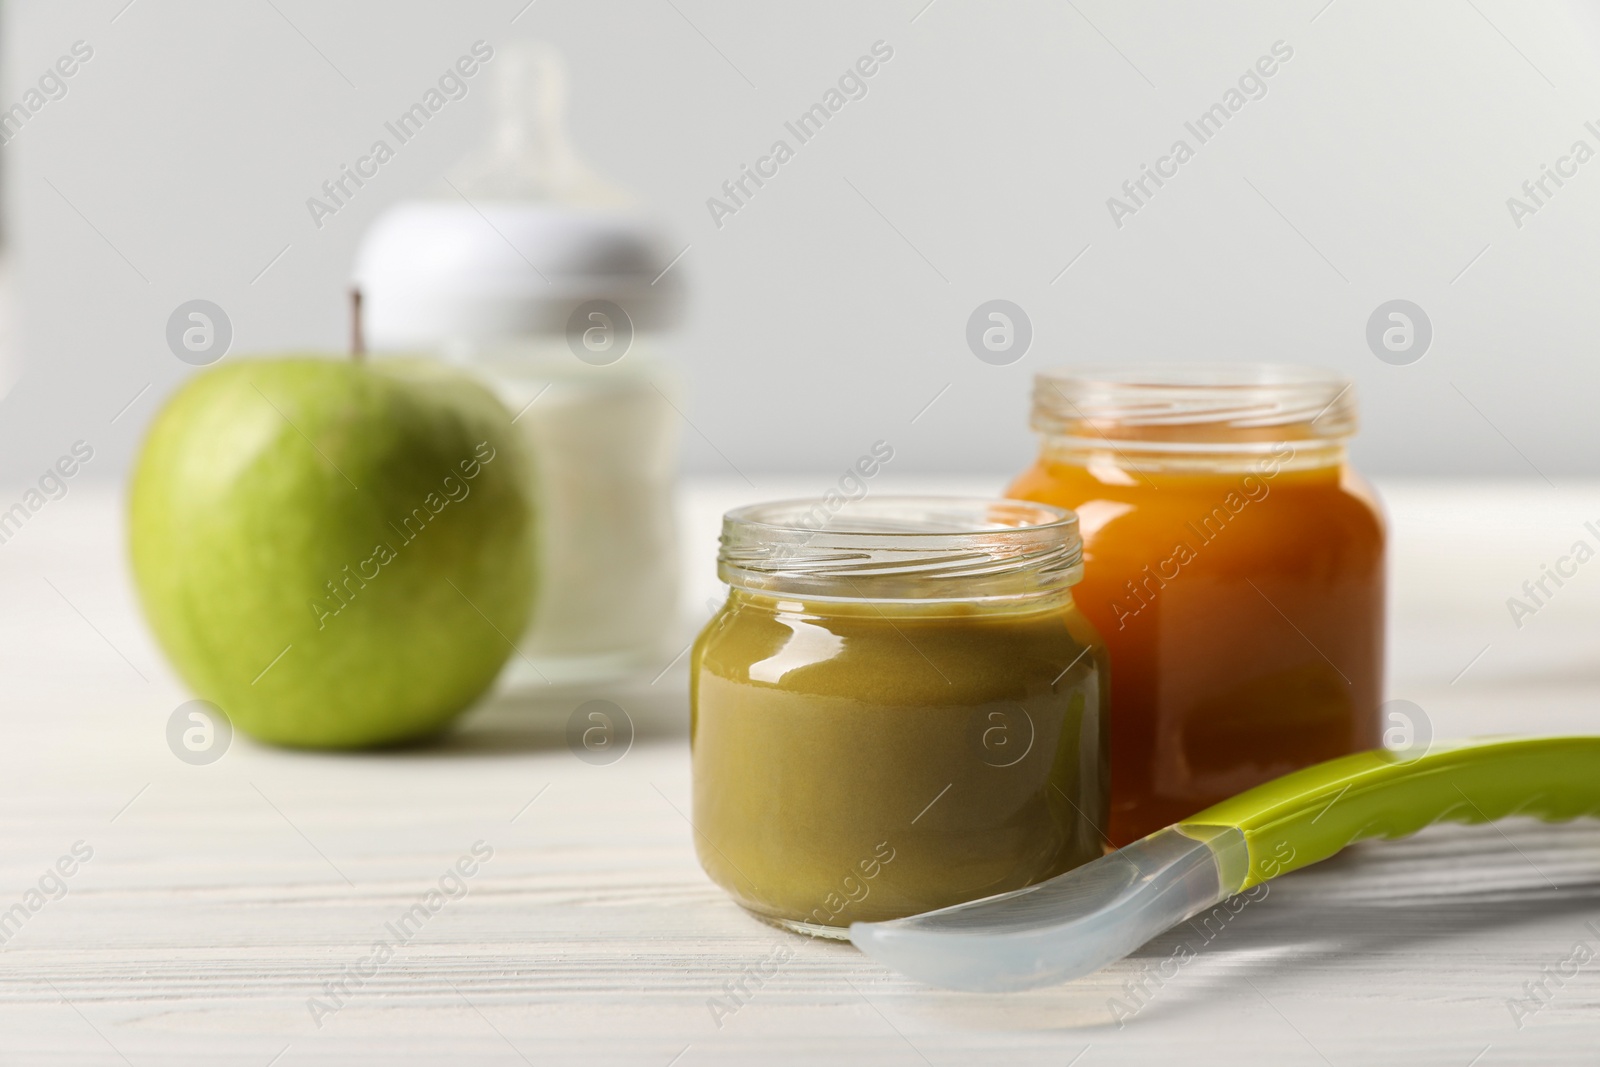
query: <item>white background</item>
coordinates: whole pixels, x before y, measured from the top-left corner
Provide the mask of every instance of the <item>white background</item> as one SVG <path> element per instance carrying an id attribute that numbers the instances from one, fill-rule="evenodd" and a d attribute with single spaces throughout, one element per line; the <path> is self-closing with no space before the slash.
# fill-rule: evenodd
<path id="1" fill-rule="evenodd" d="M 201 296 L 223 305 L 235 325 L 234 353 L 343 345 L 345 287 L 362 227 L 391 201 L 438 190 L 438 177 L 483 135 L 488 94 L 482 77 L 319 231 L 304 204 L 474 42 L 530 37 L 558 44 L 572 64 L 572 135 L 595 169 L 638 194 L 673 233 L 694 298 L 672 349 L 688 385 L 685 466 L 714 474 L 840 469 L 878 438 L 895 443 L 898 471 L 1009 474 L 1028 462 L 1027 381 L 1037 368 L 1073 361 L 1228 358 L 1310 361 L 1355 377 L 1365 420 L 1355 457 L 1371 473 L 1560 478 L 1597 472 L 1594 330 L 1600 160 L 1591 162 L 1518 230 L 1505 201 L 1571 146 L 1600 115 L 1595 18 L 1575 4 L 1471 0 L 1265 3 L 961 2 L 738 4 L 727 0 L 371 2 L 25 1 L 6 5 L 5 104 L 79 39 L 95 56 L 1 153 L 22 329 L 10 372 L 26 372 L 0 406 L 0 476 L 30 478 L 80 437 L 98 449 L 89 477 L 120 477 L 160 399 L 194 372 L 167 351 L 163 326 L 177 304 Z M 880 39 L 895 57 L 741 212 L 717 229 L 704 203 Z M 1105 203 L 1281 39 L 1295 55 L 1142 211 L 1115 228 Z M 963 340 L 968 314 L 992 297 L 1016 301 L 1034 322 L 1032 350 L 1007 368 L 979 363 Z M 1367 350 L 1364 323 L 1381 301 L 1413 299 L 1431 316 L 1436 339 L 1420 363 L 1389 367 Z"/>
<path id="2" fill-rule="evenodd" d="M 228 309 L 235 354 L 344 344 L 344 289 L 363 226 L 392 201 L 425 193 L 483 133 L 487 85 L 447 108 L 320 231 L 304 203 L 476 41 L 550 40 L 572 61 L 574 139 L 599 171 L 635 191 L 674 231 L 695 296 L 673 352 L 686 382 L 684 537 L 686 626 L 714 591 L 711 542 L 722 508 L 754 498 L 819 492 L 878 438 L 897 448 L 885 482 L 977 492 L 1027 463 L 1026 384 L 1036 368 L 1077 360 L 1268 358 L 1327 363 L 1357 378 L 1366 422 L 1356 453 L 1390 500 L 1393 572 L 1387 696 L 1416 703 L 1433 737 L 1591 730 L 1600 694 L 1600 591 L 1587 568 L 1519 628 L 1505 604 L 1600 518 L 1593 327 L 1600 160 L 1592 161 L 1519 231 L 1504 202 L 1600 118 L 1599 18 L 1556 0 L 1139 4 L 1106 1 L 760 4 L 704 0 L 316 3 L 311 0 L 13 2 L 5 6 L 2 109 L 78 39 L 96 54 L 1 153 L 19 337 L 0 376 L 0 482 L 30 480 L 79 438 L 97 448 L 81 486 L 31 519 L 0 559 L 0 730 L 0 909 L 78 838 L 96 847 L 95 861 L 12 942 L 0 980 L 0 1057 L 11 1063 L 634 1063 L 1165 1063 L 1452 1064 L 1589 1063 L 1600 1005 L 1592 964 L 1522 1027 L 1507 1007 L 1591 933 L 1600 850 L 1596 827 L 1511 821 L 1378 844 L 1281 882 L 1124 1030 L 1109 1005 L 1184 935 L 1175 931 L 1090 980 L 1017 998 L 930 993 L 841 947 L 800 942 L 800 958 L 723 1028 L 705 1005 L 776 940 L 700 874 L 691 843 L 684 656 L 619 699 L 638 720 L 628 758 L 597 768 L 562 750 L 571 701 L 490 701 L 436 748 L 338 757 L 265 748 L 242 738 L 209 768 L 173 760 L 163 731 L 188 697 L 139 617 L 122 555 L 120 478 L 161 399 L 196 372 L 168 351 L 164 324 L 178 303 L 204 297 Z M 477 837 L 498 850 L 489 873 L 325 1028 L 314 1028 L 305 1001 Z M 1104 203 L 1280 39 L 1296 51 L 1257 99 L 1119 231 Z M 895 57 L 749 205 L 718 230 L 704 203 L 881 38 Z M 1367 316 L 1394 297 L 1424 306 L 1437 336 L 1420 363 L 1390 367 L 1366 348 Z M 1011 367 L 981 364 L 963 338 L 976 304 L 1015 300 L 1033 319 L 1034 347 Z"/>

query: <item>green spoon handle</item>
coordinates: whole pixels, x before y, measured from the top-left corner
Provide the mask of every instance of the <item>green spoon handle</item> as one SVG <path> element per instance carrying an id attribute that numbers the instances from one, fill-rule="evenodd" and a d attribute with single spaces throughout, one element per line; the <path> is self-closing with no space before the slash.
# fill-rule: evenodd
<path id="1" fill-rule="evenodd" d="M 1230 848 L 1219 853 L 1223 880 L 1237 891 L 1327 858 L 1355 841 L 1372 837 L 1399 838 L 1438 822 L 1480 823 L 1520 814 L 1555 822 L 1600 813 L 1600 737 L 1558 737 L 1529 739 L 1476 741 L 1437 747 L 1417 757 L 1381 750 L 1364 752 L 1322 763 L 1274 780 L 1219 803 L 1177 824 L 1180 833 L 1207 842 L 1234 828 L 1243 834 L 1247 857 Z"/>

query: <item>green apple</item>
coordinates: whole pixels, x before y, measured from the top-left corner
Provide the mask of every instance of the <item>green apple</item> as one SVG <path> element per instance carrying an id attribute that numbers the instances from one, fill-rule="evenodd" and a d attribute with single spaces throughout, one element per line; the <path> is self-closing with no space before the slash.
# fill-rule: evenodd
<path id="1" fill-rule="evenodd" d="M 438 731 L 490 686 L 527 623 L 533 595 L 534 519 L 526 458 L 505 407 L 476 381 L 436 363 L 397 360 L 372 363 L 294 356 L 231 362 L 204 372 L 182 388 L 159 414 L 143 446 L 132 482 L 129 529 L 134 577 L 152 629 L 177 670 L 198 695 L 220 706 L 239 728 L 260 740 L 291 746 L 345 748 L 402 742 Z"/>

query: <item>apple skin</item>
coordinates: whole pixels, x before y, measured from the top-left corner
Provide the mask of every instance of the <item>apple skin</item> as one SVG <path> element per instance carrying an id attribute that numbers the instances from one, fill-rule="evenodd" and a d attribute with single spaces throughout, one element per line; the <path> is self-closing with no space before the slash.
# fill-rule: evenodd
<path id="1" fill-rule="evenodd" d="M 264 742 L 308 748 L 354 748 L 403 742 L 438 732 L 490 686 L 525 628 L 533 599 L 534 522 L 527 459 L 506 409 L 489 391 L 459 372 L 423 360 L 368 362 L 292 357 L 231 361 L 196 376 L 172 397 L 153 423 L 136 466 L 130 496 L 130 546 L 134 576 L 149 623 L 173 665 L 198 696 L 219 705 L 239 729 Z"/>

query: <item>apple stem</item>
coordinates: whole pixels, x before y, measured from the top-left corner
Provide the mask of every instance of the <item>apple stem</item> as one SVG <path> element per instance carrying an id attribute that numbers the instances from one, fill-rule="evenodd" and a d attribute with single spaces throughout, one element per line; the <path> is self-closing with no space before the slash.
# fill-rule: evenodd
<path id="1" fill-rule="evenodd" d="M 366 350 L 363 327 L 362 300 L 362 293 L 359 286 L 352 286 L 350 290 L 351 312 L 350 354 L 353 361 L 359 363 L 365 360 Z"/>

